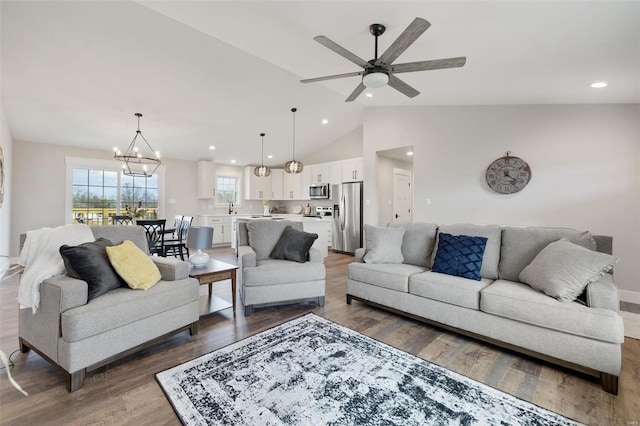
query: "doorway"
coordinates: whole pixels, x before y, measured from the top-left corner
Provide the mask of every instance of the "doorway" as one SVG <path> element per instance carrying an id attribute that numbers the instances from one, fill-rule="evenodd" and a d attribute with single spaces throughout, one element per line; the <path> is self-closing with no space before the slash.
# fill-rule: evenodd
<path id="1" fill-rule="evenodd" d="M 378 226 L 387 226 L 392 223 L 403 223 L 412 222 L 413 180 L 414 159 L 412 146 L 405 146 L 376 152 L 376 175 L 378 219 Z"/>
<path id="2" fill-rule="evenodd" d="M 412 223 L 412 202 L 411 179 L 411 171 L 398 168 L 394 168 L 393 173 L 393 223 Z"/>

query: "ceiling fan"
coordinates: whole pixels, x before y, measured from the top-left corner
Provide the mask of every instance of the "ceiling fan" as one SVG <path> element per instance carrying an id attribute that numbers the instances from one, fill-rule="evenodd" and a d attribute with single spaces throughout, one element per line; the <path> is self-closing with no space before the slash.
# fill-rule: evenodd
<path id="1" fill-rule="evenodd" d="M 307 83 L 362 75 L 362 81 L 344 102 L 350 102 L 354 100 L 363 92 L 366 87 L 375 88 L 381 87 L 387 84 L 410 98 L 417 96 L 420 92 L 395 76 L 395 74 L 409 72 L 449 68 L 462 67 L 466 61 L 466 57 L 459 57 L 398 64 L 392 64 L 416 39 L 432 25 L 424 19 L 417 17 L 379 58 L 378 55 L 378 37 L 385 33 L 386 27 L 381 24 L 373 24 L 368 28 L 375 39 L 375 58 L 370 60 L 366 61 L 324 36 L 315 36 L 314 40 L 364 69 L 360 71 L 301 80 L 302 83 Z"/>

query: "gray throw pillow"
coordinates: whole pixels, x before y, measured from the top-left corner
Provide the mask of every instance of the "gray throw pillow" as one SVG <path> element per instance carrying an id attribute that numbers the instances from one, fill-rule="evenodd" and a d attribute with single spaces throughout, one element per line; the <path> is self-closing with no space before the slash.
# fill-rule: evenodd
<path id="1" fill-rule="evenodd" d="M 301 263 L 303 263 L 307 261 L 309 257 L 309 251 L 314 242 L 318 238 L 318 234 L 301 231 L 294 229 L 290 226 L 287 226 L 284 230 L 276 245 L 272 251 L 269 257 L 276 259 L 295 261 Z"/>
<path id="2" fill-rule="evenodd" d="M 390 228 L 378 227 L 370 225 L 364 225 L 365 237 L 365 247 L 366 251 L 363 259 L 365 263 L 376 263 L 380 264 L 387 263 L 398 264 L 403 263 L 404 259 L 401 250 L 405 230 L 402 228 Z"/>
<path id="3" fill-rule="evenodd" d="M 563 238 L 546 246 L 519 275 L 520 281 L 529 285 L 533 288 L 557 299 L 562 302 L 572 302 L 581 294 L 586 286 L 592 282 L 596 281 L 605 273 L 611 270 L 618 261 L 618 257 L 590 250 L 573 243 Z"/>

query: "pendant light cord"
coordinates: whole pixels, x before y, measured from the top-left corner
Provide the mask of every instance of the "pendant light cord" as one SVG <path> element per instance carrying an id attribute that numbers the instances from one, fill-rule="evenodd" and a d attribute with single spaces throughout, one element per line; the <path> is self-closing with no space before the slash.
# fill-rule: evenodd
<path id="1" fill-rule="evenodd" d="M 293 154 L 292 158 L 295 162 L 295 114 L 297 110 L 297 108 L 292 108 L 293 116 Z"/>

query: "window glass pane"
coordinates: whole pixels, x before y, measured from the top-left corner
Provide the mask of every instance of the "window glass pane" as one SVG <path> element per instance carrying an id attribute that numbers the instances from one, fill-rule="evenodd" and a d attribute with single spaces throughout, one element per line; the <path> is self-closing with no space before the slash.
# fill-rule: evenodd
<path id="1" fill-rule="evenodd" d="M 147 188 L 158 188 L 158 178 L 157 174 L 155 174 L 150 177 L 146 179 L 146 184 Z"/>
<path id="2" fill-rule="evenodd" d="M 112 171 L 104 171 L 104 185 L 106 186 L 117 187 L 117 178 L 118 172 Z"/>
<path id="3" fill-rule="evenodd" d="M 134 188 L 145 188 L 146 186 L 146 178 L 139 177 L 135 177 L 133 178 Z"/>
<path id="4" fill-rule="evenodd" d="M 216 203 L 221 204 L 226 204 L 231 203 L 238 204 L 238 198 L 237 200 L 238 190 L 238 178 L 236 177 L 222 176 L 217 177 Z"/>
<path id="5" fill-rule="evenodd" d="M 76 185 L 87 185 L 88 183 L 88 169 L 80 169 L 74 168 L 73 171 L 73 184 Z"/>
<path id="6" fill-rule="evenodd" d="M 157 189 L 147 189 L 146 193 L 145 194 L 145 206 L 148 207 L 157 207 L 158 205 L 158 196 Z"/>
<path id="7" fill-rule="evenodd" d="M 103 171 L 101 170 L 90 170 L 89 173 L 89 185 L 102 186 L 103 184 Z"/>
<path id="8" fill-rule="evenodd" d="M 73 189 L 73 207 L 75 208 L 76 206 L 80 207 L 81 206 L 86 206 L 87 200 L 87 194 L 88 188 L 85 186 L 75 186 L 74 184 Z"/>
<path id="9" fill-rule="evenodd" d="M 103 194 L 103 187 L 90 186 L 89 189 L 89 205 L 92 207 L 100 207 L 102 206 Z"/>
<path id="10" fill-rule="evenodd" d="M 121 175 L 121 185 L 123 186 L 127 185 L 131 187 L 133 187 L 133 177 L 122 174 Z"/>
<path id="11" fill-rule="evenodd" d="M 138 188 L 134 188 L 129 184 L 123 184 L 121 187 L 121 204 L 126 205 L 132 206 L 137 205 L 138 201 L 142 201 L 143 191 Z"/>
<path id="12" fill-rule="evenodd" d="M 117 187 L 105 187 L 104 190 L 104 198 L 105 202 L 104 206 L 107 208 L 113 209 L 115 214 L 116 203 L 117 201 L 117 195 L 118 191 Z"/>

